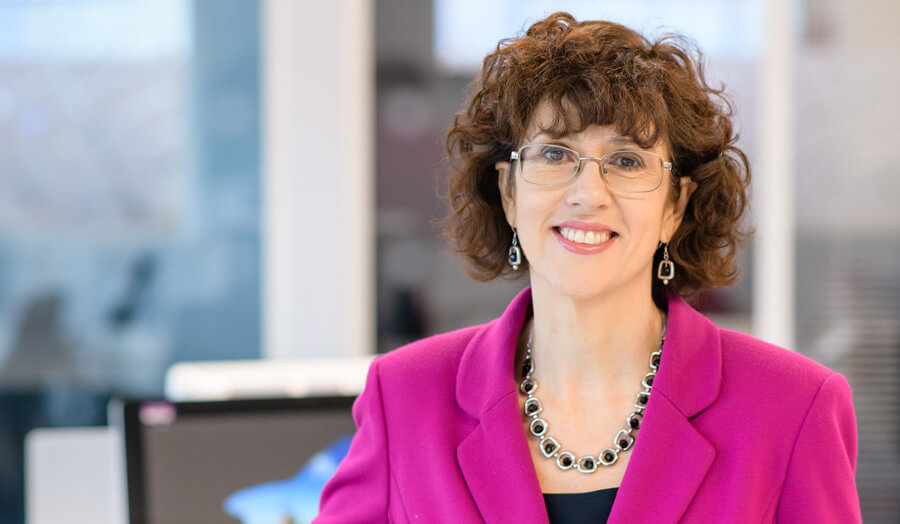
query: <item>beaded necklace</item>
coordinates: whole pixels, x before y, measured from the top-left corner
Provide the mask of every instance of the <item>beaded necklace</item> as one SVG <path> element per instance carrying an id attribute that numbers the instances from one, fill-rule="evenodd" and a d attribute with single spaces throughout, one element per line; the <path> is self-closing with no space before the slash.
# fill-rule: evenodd
<path id="1" fill-rule="evenodd" d="M 626 418 L 626 427 L 617 433 L 612 447 L 601 450 L 597 456 L 587 455 L 576 458 L 572 452 L 562 449 L 561 444 L 553 437 L 548 434 L 549 423 L 539 415 L 544 411 L 540 401 L 535 395 L 538 385 L 533 375 L 535 369 L 531 354 L 533 337 L 533 324 L 530 330 L 522 369 L 524 377 L 520 385 L 521 391 L 527 395 L 524 405 L 524 414 L 532 419 L 529 426 L 530 434 L 540 440 L 538 446 L 543 456 L 549 459 L 554 459 L 558 467 L 563 470 L 574 469 L 583 473 L 594 473 L 598 468 L 597 463 L 609 467 L 617 462 L 619 453 L 631 449 L 635 441 L 634 431 L 639 429 L 646 406 L 649 400 L 653 382 L 661 359 L 661 354 L 666 332 L 666 316 L 664 313 L 660 338 L 659 349 L 651 354 L 649 365 L 651 371 L 643 376 L 642 383 L 643 391 L 638 392 L 633 403 L 634 411 Z"/>

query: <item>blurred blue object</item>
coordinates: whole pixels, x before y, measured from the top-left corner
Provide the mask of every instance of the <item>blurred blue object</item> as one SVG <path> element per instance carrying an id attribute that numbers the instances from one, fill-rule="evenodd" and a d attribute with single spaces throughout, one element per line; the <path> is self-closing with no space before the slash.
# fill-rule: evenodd
<path id="1" fill-rule="evenodd" d="M 223 506 L 226 513 L 240 520 L 244 524 L 283 524 L 285 516 L 289 516 L 294 524 L 309 523 L 318 514 L 318 505 L 321 492 L 327 482 L 334 474 L 342 459 L 347 455 L 353 435 L 347 435 L 337 440 L 327 448 L 317 453 L 308 460 L 294 477 L 286 480 L 279 480 L 245 488 L 229 496 L 225 501 Z"/>

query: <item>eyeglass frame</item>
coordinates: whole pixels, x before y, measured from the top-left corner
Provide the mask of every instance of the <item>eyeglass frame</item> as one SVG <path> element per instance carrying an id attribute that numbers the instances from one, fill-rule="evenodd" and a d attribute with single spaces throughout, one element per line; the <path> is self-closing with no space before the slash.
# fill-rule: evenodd
<path id="1" fill-rule="evenodd" d="M 665 171 L 672 171 L 673 167 L 672 162 L 666 161 L 664 157 L 656 153 L 649 151 L 642 150 L 638 151 L 634 150 L 617 150 L 606 153 L 600 157 L 584 157 L 577 151 L 568 147 L 557 144 L 537 143 L 522 145 L 518 150 L 511 151 L 510 156 L 510 162 L 515 161 L 519 161 L 519 171 L 524 181 L 531 184 L 546 187 L 553 187 L 565 185 L 571 182 L 580 175 L 584 168 L 585 161 L 595 161 L 600 165 L 601 177 L 605 183 L 615 190 L 630 193 L 648 193 L 656 190 L 661 186 Z M 662 161 L 663 171 L 656 186 L 651 189 L 640 191 L 631 191 L 617 188 L 611 185 L 606 178 L 606 170 L 603 160 L 609 155 L 623 152 L 642 153 L 649 154 L 658 158 Z M 524 148 L 534 146 L 543 146 L 556 147 L 570 151 L 576 155 L 578 162 L 576 168 L 573 172 L 572 177 L 564 182 L 556 184 L 542 184 L 525 179 L 522 164 L 520 160 L 521 152 Z"/>

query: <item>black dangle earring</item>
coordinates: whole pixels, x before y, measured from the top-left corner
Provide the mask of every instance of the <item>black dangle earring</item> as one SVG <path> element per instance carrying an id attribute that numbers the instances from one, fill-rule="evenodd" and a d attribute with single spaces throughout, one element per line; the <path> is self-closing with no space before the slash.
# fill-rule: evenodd
<path id="1" fill-rule="evenodd" d="M 669 258 L 668 247 L 668 243 L 665 243 L 663 258 L 659 263 L 657 277 L 662 280 L 664 285 L 668 285 L 669 281 L 673 279 L 675 274 L 675 265 Z"/>
<path id="2" fill-rule="evenodd" d="M 517 237 L 517 233 L 515 228 L 513 228 L 513 233 L 512 244 L 508 252 L 508 261 L 514 271 L 518 269 L 521 262 L 522 255 L 521 250 L 518 245 Z"/>

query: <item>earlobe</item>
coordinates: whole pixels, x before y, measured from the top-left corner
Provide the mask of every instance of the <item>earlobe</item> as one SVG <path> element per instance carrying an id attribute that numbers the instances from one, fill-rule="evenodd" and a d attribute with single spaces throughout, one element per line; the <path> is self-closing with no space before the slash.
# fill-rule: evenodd
<path id="1" fill-rule="evenodd" d="M 670 209 L 665 221 L 665 235 L 669 240 L 660 240 L 667 243 L 673 236 L 675 232 L 681 224 L 686 208 L 692 194 L 697 189 L 697 183 L 686 176 L 680 177 L 680 194 L 677 200 L 673 203 L 669 201 Z"/>
<path id="2" fill-rule="evenodd" d="M 687 202 L 690 198 L 693 193 L 699 185 L 688 176 L 681 176 L 681 188 L 682 194 L 681 196 L 684 200 L 684 207 L 686 207 Z"/>
<path id="3" fill-rule="evenodd" d="M 684 213 L 691 196 L 697 187 L 697 183 L 685 175 L 680 178 L 680 185 L 681 193 L 676 204 L 674 215 L 680 220 Z"/>
<path id="4" fill-rule="evenodd" d="M 498 187 L 500 194 L 502 207 L 506 216 L 507 220 L 511 227 L 515 227 L 515 218 L 514 187 L 509 178 L 510 168 L 510 163 L 505 161 L 494 163 L 498 173 Z"/>

